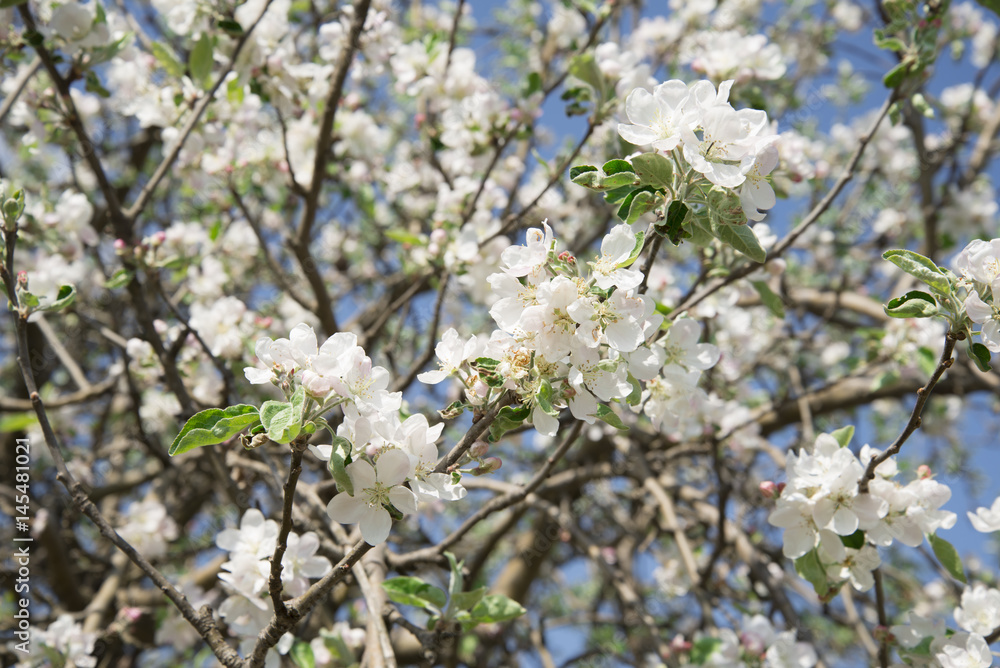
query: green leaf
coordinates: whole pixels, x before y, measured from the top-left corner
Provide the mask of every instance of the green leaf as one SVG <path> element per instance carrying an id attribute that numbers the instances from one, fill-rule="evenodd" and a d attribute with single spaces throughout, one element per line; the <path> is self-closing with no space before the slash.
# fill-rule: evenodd
<path id="1" fill-rule="evenodd" d="M 464 561 L 458 561 L 455 555 L 451 552 L 446 552 L 445 555 L 449 563 L 450 571 L 449 577 L 448 592 L 449 597 L 453 598 L 462 592 L 464 588 L 464 576 L 462 570 L 464 565 Z"/>
<path id="2" fill-rule="evenodd" d="M 110 98 L 110 93 L 102 84 L 96 72 L 92 71 L 86 71 L 85 80 L 85 90 L 94 93 L 103 98 Z"/>
<path id="3" fill-rule="evenodd" d="M 472 609 L 471 614 L 472 621 L 479 623 L 489 623 L 509 621 L 525 614 L 526 610 L 517 602 L 503 595 L 495 594 L 486 596 Z"/>
<path id="4" fill-rule="evenodd" d="M 720 223 L 713 226 L 713 232 L 719 240 L 729 245 L 753 261 L 760 263 L 766 262 L 766 252 L 761 245 L 755 234 L 749 225 L 733 225 L 725 223 Z"/>
<path id="5" fill-rule="evenodd" d="M 350 463 L 353 446 L 349 440 L 340 436 L 336 436 L 333 440 L 331 454 L 328 464 L 328 468 L 337 485 L 338 489 L 342 492 L 346 492 L 353 496 L 354 492 L 353 484 L 346 470 L 346 465 Z"/>
<path id="6" fill-rule="evenodd" d="M 297 668 L 315 668 L 315 657 L 311 645 L 305 642 L 296 641 L 293 645 L 289 653 L 290 657 Z"/>
<path id="7" fill-rule="evenodd" d="M 629 406 L 637 406 L 641 400 L 642 391 L 642 387 L 639 381 L 629 372 L 627 377 L 628 381 L 632 387 L 630 394 L 624 399 Z"/>
<path id="8" fill-rule="evenodd" d="M 226 85 L 227 95 L 227 99 L 231 104 L 238 105 L 242 104 L 244 99 L 244 86 L 239 77 L 235 77 L 228 81 Z"/>
<path id="9" fill-rule="evenodd" d="M 991 353 L 985 345 L 977 342 L 975 343 L 970 341 L 970 345 L 968 351 L 970 356 L 981 371 L 986 372 L 991 371 Z"/>
<path id="10" fill-rule="evenodd" d="M 667 208 L 664 222 L 656 226 L 657 232 L 666 237 L 676 246 L 680 243 L 684 231 L 683 224 L 689 211 L 689 207 L 682 201 L 678 200 L 672 200 Z"/>
<path id="11" fill-rule="evenodd" d="M 513 407 L 509 406 L 505 406 L 498 412 L 497 416 L 490 425 L 488 441 L 492 443 L 498 442 L 506 432 L 518 428 L 529 418 L 531 413 L 530 409 L 525 406 Z"/>
<path id="12" fill-rule="evenodd" d="M 175 456 L 205 445 L 212 445 L 224 442 L 259 421 L 258 409 L 251 405 L 240 404 L 223 409 L 213 408 L 197 413 L 187 421 L 169 448 L 168 455 Z"/>
<path id="13" fill-rule="evenodd" d="M 938 312 L 937 303 L 930 294 L 920 291 L 911 291 L 902 296 L 891 300 L 884 308 L 885 313 L 891 317 L 898 318 L 919 318 L 935 316 Z"/>
<path id="14" fill-rule="evenodd" d="M 598 171 L 597 167 L 589 165 L 579 165 L 571 168 L 569 173 L 571 180 L 575 180 L 578 175 L 589 172 L 594 172 Z"/>
<path id="15" fill-rule="evenodd" d="M 824 598 L 830 589 L 826 572 L 821 563 L 816 549 L 814 549 L 794 561 L 796 572 L 802 577 L 812 584 L 817 594 L 820 598 Z"/>
<path id="16" fill-rule="evenodd" d="M 58 311 L 71 305 L 75 299 L 76 295 L 75 287 L 68 285 L 61 285 L 55 300 L 38 308 L 37 311 Z"/>
<path id="17" fill-rule="evenodd" d="M 704 636 L 694 641 L 690 651 L 690 660 L 695 665 L 704 665 L 707 660 L 711 657 L 722 644 L 722 639 L 709 636 Z"/>
<path id="18" fill-rule="evenodd" d="M 32 412 L 24 412 L 0 414 L 0 433 L 11 434 L 9 433 L 24 431 L 38 424 L 38 417 Z"/>
<path id="19" fill-rule="evenodd" d="M 110 289 L 115 289 L 126 286 L 132 279 L 132 272 L 125 268 L 121 268 L 113 274 L 113 276 L 104 283 L 104 287 Z"/>
<path id="20" fill-rule="evenodd" d="M 872 392 L 876 392 L 886 387 L 890 387 L 894 385 L 900 380 L 901 376 L 898 370 L 894 369 L 890 369 L 892 370 L 879 372 L 875 377 L 872 383 L 871 390 Z"/>
<path id="21" fill-rule="evenodd" d="M 626 173 L 630 174 L 634 173 L 633 166 L 632 164 L 625 160 L 619 159 L 613 159 L 606 162 L 602 167 L 603 172 L 608 175 L 612 175 L 622 173 Z"/>
<path id="22" fill-rule="evenodd" d="M 412 233 L 406 230 L 398 229 L 389 229 L 384 232 L 385 236 L 395 241 L 402 243 L 413 245 L 424 245 L 424 240 L 421 236 Z"/>
<path id="23" fill-rule="evenodd" d="M 185 68 L 177 59 L 169 48 L 160 42 L 152 42 L 151 47 L 153 55 L 160 64 L 171 77 L 179 78 L 183 76 L 185 72 Z"/>
<path id="24" fill-rule="evenodd" d="M 560 410 L 553 405 L 552 401 L 554 393 L 553 389 L 548 379 L 542 379 L 539 385 L 539 389 L 535 396 L 535 400 L 537 404 L 544 412 L 553 417 L 558 417 Z"/>
<path id="25" fill-rule="evenodd" d="M 441 589 L 425 582 L 416 577 L 406 576 L 402 576 L 385 580 L 382 585 L 391 601 L 401 604 L 424 608 L 433 612 L 439 612 L 444 608 L 447 598 L 446 593 Z"/>
<path id="26" fill-rule="evenodd" d="M 190 56 L 189 65 L 192 79 L 204 88 L 208 82 L 213 66 L 213 49 L 212 38 L 207 32 L 203 32 L 192 50 Z"/>
<path id="27" fill-rule="evenodd" d="M 641 231 L 636 234 L 636 243 L 629 257 L 625 260 L 617 265 L 620 268 L 630 267 L 638 258 L 644 246 L 645 235 L 645 231 Z M 648 193 L 639 193 L 643 195 Z"/>
<path id="28" fill-rule="evenodd" d="M 220 20 L 217 25 L 222 29 L 231 35 L 238 36 L 242 35 L 244 31 L 241 24 L 234 20 L 224 19 L 226 20 Z"/>
<path id="29" fill-rule="evenodd" d="M 898 87 L 905 77 L 910 66 L 909 62 L 904 61 L 892 68 L 884 77 L 883 81 L 885 86 L 890 89 Z"/>
<path id="30" fill-rule="evenodd" d="M 572 58 L 569 68 L 569 74 L 590 86 L 595 91 L 598 107 L 607 97 L 607 84 L 604 75 L 597 64 L 593 53 L 586 52 L 578 55 Z"/>
<path id="31" fill-rule="evenodd" d="M 942 294 L 949 294 L 952 289 L 947 278 L 941 271 L 939 267 L 929 259 L 917 253 L 907 250 L 890 250 L 883 253 L 882 257 L 891 262 L 907 273 L 922 281 Z"/>
<path id="32" fill-rule="evenodd" d="M 644 190 L 640 190 L 635 193 L 630 201 L 626 217 L 622 220 L 627 224 L 632 224 L 639 220 L 642 216 L 658 207 L 662 201 L 661 195 L 657 193 Z"/>
<path id="33" fill-rule="evenodd" d="M 855 427 L 852 425 L 848 425 L 829 433 L 838 443 L 840 447 L 845 448 L 849 446 L 855 432 Z"/>
<path id="34" fill-rule="evenodd" d="M 486 587 L 482 587 L 466 592 L 459 592 L 453 595 L 449 603 L 449 609 L 452 613 L 462 610 L 471 610 L 481 601 L 488 591 Z"/>
<path id="35" fill-rule="evenodd" d="M 591 416 L 596 417 L 611 426 L 622 431 L 627 431 L 628 427 L 624 424 L 619 416 L 609 407 L 603 404 L 599 404 L 597 412 Z"/>
<path id="36" fill-rule="evenodd" d="M 0 8 L 8 8 L 17 6 L 23 4 L 27 2 L 27 0 L 0 0 Z"/>
<path id="37" fill-rule="evenodd" d="M 673 162 L 659 153 L 645 153 L 631 158 L 632 170 L 644 185 L 650 185 L 660 188 L 668 188 L 672 185 L 673 169 Z"/>
<path id="38" fill-rule="evenodd" d="M 840 536 L 840 540 L 844 546 L 854 549 L 861 549 L 865 543 L 865 532 L 859 529 L 849 536 Z"/>
<path id="39" fill-rule="evenodd" d="M 265 427 L 269 438 L 278 443 L 286 444 L 298 436 L 301 430 L 304 408 L 306 401 L 305 388 L 299 387 L 293 395 L 290 403 L 271 401 L 266 402 L 261 406 L 260 415 L 261 422 Z"/>
<path id="40" fill-rule="evenodd" d="M 539 92 L 543 90 L 543 84 L 541 76 L 538 72 L 531 72 L 528 76 L 527 86 L 524 95 L 526 97 L 531 95 L 536 92 Z"/>
<path id="41" fill-rule="evenodd" d="M 777 318 L 784 319 L 785 313 L 782 300 L 777 294 L 773 292 L 766 282 L 762 281 L 752 281 L 752 284 L 758 293 L 762 302 Z"/>
<path id="42" fill-rule="evenodd" d="M 967 582 L 960 556 L 955 548 L 951 543 L 935 534 L 929 534 L 928 539 L 935 555 L 938 560 L 948 573 L 957 580 L 963 583 Z"/>
<path id="43" fill-rule="evenodd" d="M 928 376 L 932 376 L 936 369 L 937 363 L 935 352 L 928 348 L 923 346 L 917 349 L 917 362 L 919 367 L 924 374 Z"/>
<path id="44" fill-rule="evenodd" d="M 630 171 L 624 171 L 609 173 L 603 173 L 595 170 L 580 173 L 571 180 L 577 184 L 595 191 L 601 192 L 612 191 L 627 186 L 631 187 L 637 184 L 637 179 L 634 173 Z"/>

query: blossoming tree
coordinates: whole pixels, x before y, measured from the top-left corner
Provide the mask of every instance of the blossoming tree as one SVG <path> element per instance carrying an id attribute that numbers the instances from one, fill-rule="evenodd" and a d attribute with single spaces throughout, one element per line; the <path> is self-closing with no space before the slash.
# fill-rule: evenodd
<path id="1" fill-rule="evenodd" d="M 126 3 L 1 0 L 0 278 L 9 309 L 2 321 L 3 542 L 30 554 L 30 579 L 5 552 L 4 665 L 282 667 L 456 665 L 801 667 L 863 665 L 990 666 L 1000 633 L 1000 589 L 979 535 L 1000 532 L 993 414 L 984 403 L 1000 386 L 990 360 L 1000 349 L 1000 242 L 993 184 L 1000 126 L 996 3 L 828 0 L 793 3 L 576 0 L 507 3 L 265 0 Z"/>

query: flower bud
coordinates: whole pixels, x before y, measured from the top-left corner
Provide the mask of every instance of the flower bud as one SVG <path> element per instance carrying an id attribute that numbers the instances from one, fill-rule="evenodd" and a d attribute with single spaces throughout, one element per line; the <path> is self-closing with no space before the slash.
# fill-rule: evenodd
<path id="1" fill-rule="evenodd" d="M 669 646 L 670 650 L 674 652 L 686 652 L 691 650 L 692 644 L 684 639 L 683 635 L 678 634 L 670 641 Z"/>
<path id="2" fill-rule="evenodd" d="M 771 481 L 762 481 L 759 485 L 759 490 L 763 497 L 770 499 L 776 499 L 780 494 L 777 483 Z"/>
<path id="3" fill-rule="evenodd" d="M 472 474 L 476 476 L 486 475 L 500 469 L 502 465 L 502 463 L 500 459 L 496 457 L 489 457 L 482 461 L 481 465 L 472 471 Z"/>
<path id="4" fill-rule="evenodd" d="M 127 246 L 125 241 L 119 238 L 114 241 L 113 246 L 116 252 L 116 253 L 120 254 L 124 252 Z"/>
<path id="5" fill-rule="evenodd" d="M 489 449 L 489 444 L 483 440 L 478 440 L 469 448 L 469 455 L 475 459 L 480 459 L 486 455 Z"/>
<path id="6" fill-rule="evenodd" d="M 917 469 L 917 474 L 918 478 L 923 479 L 929 479 L 933 477 L 933 472 L 931 468 L 925 464 L 921 464 Z"/>

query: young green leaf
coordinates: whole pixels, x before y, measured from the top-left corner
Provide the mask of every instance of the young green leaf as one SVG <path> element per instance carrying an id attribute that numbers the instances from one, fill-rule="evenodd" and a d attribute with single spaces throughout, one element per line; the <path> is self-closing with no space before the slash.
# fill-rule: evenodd
<path id="1" fill-rule="evenodd" d="M 635 192 L 629 203 L 627 214 L 622 220 L 627 224 L 632 224 L 639 220 L 645 214 L 656 209 L 662 202 L 662 195 L 656 192 L 651 192 L 647 190 L 640 190 Z"/>
<path id="2" fill-rule="evenodd" d="M 684 232 L 683 225 L 689 211 L 689 207 L 682 201 L 676 200 L 672 200 L 667 208 L 664 222 L 656 226 L 657 232 L 666 237 L 676 246 L 680 243 Z"/>
<path id="3" fill-rule="evenodd" d="M 335 436 L 332 443 L 332 448 L 330 458 L 328 462 L 328 468 L 337 485 L 339 491 L 354 495 L 353 484 L 346 470 L 346 466 L 350 461 L 353 446 L 349 440 L 340 436 Z"/>
<path id="4" fill-rule="evenodd" d="M 55 300 L 48 304 L 44 305 L 37 309 L 40 311 L 57 311 L 67 307 L 72 304 L 76 296 L 76 291 L 75 287 L 68 285 L 62 285 Z"/>
<path id="5" fill-rule="evenodd" d="M 749 225 L 733 225 L 725 223 L 718 223 L 713 225 L 713 232 L 717 238 L 755 262 L 762 263 L 766 262 L 766 252 L 761 245 L 755 234 Z"/>
<path id="6" fill-rule="evenodd" d="M 913 290 L 900 297 L 892 299 L 884 308 L 885 313 L 891 317 L 898 318 L 921 318 L 935 316 L 938 312 L 937 303 L 929 293 Z"/>
<path id="7" fill-rule="evenodd" d="M 604 404 L 599 404 L 597 412 L 591 416 L 596 417 L 611 426 L 622 431 L 627 431 L 628 427 L 623 423 L 621 419 L 611 408 Z"/>
<path id="8" fill-rule="evenodd" d="M 672 185 L 673 169 L 673 162 L 659 153 L 645 153 L 631 158 L 632 169 L 643 185 L 651 185 L 657 188 L 668 188 Z"/>
<path id="9" fill-rule="evenodd" d="M 785 313 L 782 300 L 777 294 L 773 292 L 766 282 L 762 281 L 752 281 L 752 284 L 760 296 L 762 302 L 777 318 L 784 319 Z"/>
<path id="10" fill-rule="evenodd" d="M 449 612 L 456 613 L 461 610 L 470 610 L 476 606 L 485 596 L 487 591 L 487 587 L 482 587 L 466 592 L 458 592 L 452 595 L 449 605 Z"/>
<path id="11" fill-rule="evenodd" d="M 213 65 L 213 48 L 212 39 L 208 32 L 203 32 L 193 48 L 190 56 L 189 65 L 192 80 L 205 88 L 211 74 Z"/>
<path id="12" fill-rule="evenodd" d="M 385 580 L 382 585 L 391 601 L 401 604 L 424 608 L 432 612 L 440 612 L 445 606 L 447 597 L 444 591 L 415 577 L 409 576 L 402 576 Z"/>
<path id="13" fill-rule="evenodd" d="M 114 289 L 123 287 L 131 281 L 132 276 L 132 272 L 125 268 L 121 268 L 113 274 L 113 276 L 104 283 L 104 287 L 108 289 Z"/>
<path id="14" fill-rule="evenodd" d="M 831 432 L 830 434 L 838 443 L 840 447 L 845 448 L 849 446 L 855 431 L 854 425 L 848 425 Z"/>
<path id="15" fill-rule="evenodd" d="M 935 534 L 929 534 L 928 539 L 935 555 L 938 560 L 948 573 L 957 580 L 963 583 L 967 582 L 960 556 L 955 548 L 951 543 Z"/>
<path id="16" fill-rule="evenodd" d="M 896 249 L 887 251 L 881 256 L 906 272 L 943 294 L 948 294 L 951 288 L 947 277 L 941 272 L 940 268 L 929 259 L 913 251 Z"/>
<path id="17" fill-rule="evenodd" d="M 316 663 L 314 653 L 310 644 L 302 641 L 296 641 L 293 645 L 289 653 L 290 657 L 297 668 L 315 668 Z"/>
<path id="18" fill-rule="evenodd" d="M 590 165 L 579 165 L 571 168 L 569 173 L 570 179 L 575 181 L 576 177 L 577 177 L 581 174 L 589 172 L 597 172 L 597 167 Z"/>
<path id="19" fill-rule="evenodd" d="M 970 341 L 968 352 L 970 356 L 976 364 L 980 371 L 987 372 L 991 370 L 991 352 L 984 344 Z"/>
<path id="20" fill-rule="evenodd" d="M 471 610 L 471 620 L 477 623 L 489 623 L 509 621 L 525 614 L 526 610 L 517 602 L 503 595 L 496 594 L 486 596 Z"/>
<path id="21" fill-rule="evenodd" d="M 636 234 L 636 241 L 633 249 L 627 259 L 617 265 L 618 267 L 623 268 L 631 266 L 638 258 L 644 246 L 645 238 L 645 231 L 641 231 Z"/>
<path id="22" fill-rule="evenodd" d="M 821 598 L 825 597 L 829 590 L 829 584 L 827 578 L 826 572 L 821 563 L 816 549 L 814 549 L 794 561 L 796 572 L 802 577 L 812 584 L 818 596 Z"/>
<path id="23" fill-rule="evenodd" d="M 254 406 L 241 404 L 223 409 L 213 408 L 197 413 L 187 421 L 169 448 L 168 455 L 175 456 L 205 445 L 212 445 L 224 442 L 258 422 L 259 418 L 258 409 Z"/>
<path id="24" fill-rule="evenodd" d="M 498 412 L 497 416 L 491 424 L 489 430 L 490 434 L 487 440 L 492 443 L 499 441 L 502 436 L 508 431 L 518 428 L 529 418 L 531 413 L 530 409 L 524 406 L 515 407 L 505 406 Z"/>
<path id="25" fill-rule="evenodd" d="M 170 49 L 161 42 L 151 42 L 152 53 L 155 58 L 171 77 L 178 78 L 182 77 L 185 73 L 184 66 L 179 62 Z"/>

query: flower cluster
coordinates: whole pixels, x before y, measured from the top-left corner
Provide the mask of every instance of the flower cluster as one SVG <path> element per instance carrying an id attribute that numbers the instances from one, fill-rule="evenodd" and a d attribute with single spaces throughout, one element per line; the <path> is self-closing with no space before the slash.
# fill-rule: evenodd
<path id="1" fill-rule="evenodd" d="M 167 551 L 167 542 L 175 540 L 178 536 L 178 527 L 162 503 L 154 499 L 149 499 L 142 502 L 133 503 L 127 510 L 128 522 L 118 530 L 119 535 L 148 557 L 152 558 L 164 556 Z"/>
<path id="2" fill-rule="evenodd" d="M 925 665 L 944 668 L 986 668 L 994 664 L 985 636 L 991 635 L 1000 625 L 1000 590 L 978 583 L 963 590 L 959 606 L 954 611 L 955 622 L 962 631 L 954 633 L 947 629 L 943 621 L 928 618 L 911 611 L 906 618 L 907 623 L 890 627 L 892 638 L 897 644 L 900 655 L 915 665 Z"/>
<path id="3" fill-rule="evenodd" d="M 695 636 L 693 645 L 712 648 L 702 665 L 718 668 L 733 668 L 759 665 L 765 668 L 782 668 L 786 666 L 795 666 L 799 668 L 811 668 L 816 665 L 818 658 L 814 648 L 810 644 L 797 641 L 795 631 L 778 632 L 767 617 L 759 614 L 751 616 L 744 616 L 739 633 L 732 629 L 720 628 L 717 637 L 704 636 L 699 632 Z"/>
<path id="4" fill-rule="evenodd" d="M 335 444 L 312 446 L 311 450 L 319 459 L 329 462 L 335 476 L 339 465 L 345 474 L 337 480 L 341 492 L 328 504 L 328 513 L 334 521 L 359 525 L 364 539 L 373 545 L 386 541 L 391 525 L 390 508 L 404 515 L 417 512 L 417 501 L 462 499 L 467 492 L 458 482 L 460 473 L 448 474 L 433 471 L 439 457 L 436 443 L 443 429 L 443 422 L 432 427 L 424 415 L 414 415 L 400 421 L 401 393 L 388 391 L 389 371 L 373 364 L 352 333 L 335 333 L 320 346 L 312 328 L 303 323 L 293 328 L 288 339 L 261 338 L 257 341 L 256 355 L 269 369 L 247 368 L 244 375 L 253 383 L 275 383 L 289 396 L 302 387 L 316 408 L 305 412 L 304 423 L 337 405 L 342 408 L 345 420 L 337 427 Z"/>
<path id="5" fill-rule="evenodd" d="M 216 545 L 229 553 L 229 560 L 224 563 L 219 578 L 231 595 L 219 606 L 219 611 L 231 630 L 244 640 L 241 649 L 245 651 L 251 647 L 257 635 L 270 622 L 273 612 L 271 600 L 266 595 L 270 566 L 269 558 L 273 555 L 279 531 L 278 524 L 273 520 L 266 520 L 259 510 L 249 508 L 243 516 L 239 529 L 226 529 L 216 536 Z M 328 558 L 316 555 L 319 545 L 319 538 L 313 531 L 300 535 L 290 531 L 287 540 L 287 548 L 282 560 L 281 580 L 285 591 L 293 596 L 302 595 L 308 587 L 309 580 L 322 577 L 332 568 Z M 287 634 L 287 640 L 279 644 L 279 651 L 290 646 L 292 637 Z"/>
<path id="6" fill-rule="evenodd" d="M 728 100 L 733 80 L 722 82 L 717 90 L 710 81 L 704 80 L 688 84 L 680 80 L 670 80 L 655 87 L 652 93 L 642 88 L 632 90 L 626 101 L 626 111 L 630 124 L 619 124 L 618 131 L 623 139 L 638 146 L 648 146 L 672 157 L 685 183 L 698 173 L 711 184 L 725 191 L 739 189 L 740 204 L 747 219 L 761 221 L 765 215 L 762 211 L 776 204 L 775 192 L 765 177 L 777 166 L 778 154 L 775 144 L 779 137 L 770 130 L 766 112 L 753 109 L 734 109 Z"/>
<path id="7" fill-rule="evenodd" d="M 823 570 L 830 590 L 849 580 L 856 589 L 867 592 L 874 584 L 872 571 L 882 563 L 876 546 L 887 547 L 895 540 L 912 547 L 920 546 L 926 534 L 933 534 L 940 528 L 950 529 L 956 521 L 956 514 L 938 509 L 950 498 L 951 492 L 948 487 L 924 475 L 903 486 L 893 480 L 898 471 L 892 457 L 879 465 L 866 493 L 859 493 L 859 480 L 865 472 L 865 464 L 880 453 L 866 445 L 862 448 L 860 458 L 830 433 L 818 436 L 811 451 L 802 450 L 798 455 L 789 454 L 786 462 L 788 479 L 768 520 L 773 525 L 784 529 L 783 550 L 786 557 L 795 560 L 813 554 Z"/>
<path id="8" fill-rule="evenodd" d="M 980 336 L 984 345 L 992 352 L 1000 352 L 1000 304 L 996 301 L 1000 293 L 1000 239 L 994 239 L 988 242 L 977 239 L 968 244 L 956 259 L 955 266 L 961 272 L 970 291 L 964 303 L 966 312 L 973 322 L 981 325 Z"/>
<path id="9" fill-rule="evenodd" d="M 567 406 L 574 417 L 592 425 L 598 418 L 615 424 L 618 420 L 605 404 L 616 400 L 636 406 L 644 400 L 646 413 L 658 427 L 670 411 L 683 412 L 682 403 L 699 391 L 695 386 L 700 372 L 718 361 L 718 350 L 709 344 L 697 344 L 701 328 L 692 320 L 680 320 L 672 326 L 668 337 L 657 340 L 664 319 L 654 311 L 654 302 L 638 292 L 644 275 L 631 267 L 642 248 L 643 235 L 636 235 L 627 224 L 616 225 L 603 239 L 597 260 L 583 264 L 567 252 L 558 253 L 551 228 L 544 221 L 541 229 L 529 229 L 524 245 L 512 245 L 501 254 L 501 270 L 487 279 L 499 298 L 489 311 L 498 327 L 484 344 L 473 338 L 464 341 L 453 329 L 446 333 L 436 350 L 441 368 L 417 376 L 423 383 L 437 383 L 457 372 L 465 384 L 468 403 L 481 406 L 507 389 L 530 411 L 530 420 L 539 433 L 552 436 L 558 431 L 560 411 Z M 647 382 L 645 392 L 639 381 Z"/>

